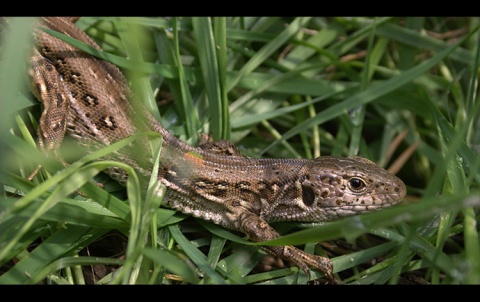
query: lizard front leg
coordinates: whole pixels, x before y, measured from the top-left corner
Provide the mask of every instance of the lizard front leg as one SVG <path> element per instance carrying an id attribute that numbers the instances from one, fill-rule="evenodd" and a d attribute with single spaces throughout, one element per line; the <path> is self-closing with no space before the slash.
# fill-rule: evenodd
<path id="1" fill-rule="evenodd" d="M 317 269 L 325 273 L 328 279 L 334 283 L 338 283 L 333 276 L 333 267 L 332 263 L 328 258 L 316 255 L 309 254 L 293 246 L 262 246 L 261 248 L 268 253 L 274 256 L 280 257 L 285 260 L 290 261 L 304 271 L 310 277 L 309 268 Z M 258 242 L 270 240 L 280 237 L 280 234 L 268 224 L 265 220 L 251 212 L 247 212 L 239 216 L 241 229 L 253 242 Z"/>

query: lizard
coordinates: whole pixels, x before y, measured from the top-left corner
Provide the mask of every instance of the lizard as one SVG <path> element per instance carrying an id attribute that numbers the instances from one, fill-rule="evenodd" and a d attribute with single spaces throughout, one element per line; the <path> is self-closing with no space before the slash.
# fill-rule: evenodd
<path id="1" fill-rule="evenodd" d="M 57 31 L 101 50 L 100 46 L 75 24 L 76 18 L 58 17 L 44 17 L 36 24 L 34 30 L 34 46 L 30 58 L 29 72 L 32 94 L 44 105 L 38 128 L 38 140 L 40 149 L 48 154 L 57 152 L 65 136 L 69 135 L 90 151 L 106 146 L 143 131 L 153 131 L 159 133 L 163 140 L 161 149 L 158 179 L 167 189 L 162 204 L 168 207 L 242 233 L 254 242 L 262 242 L 280 237 L 279 233 L 271 226 L 272 222 L 288 221 L 321 222 L 381 209 L 400 203 L 406 195 L 406 187 L 402 180 L 365 158 L 357 157 L 322 156 L 314 159 L 255 158 L 243 156 L 232 142 L 224 140 L 212 142 L 205 139 L 197 146 L 190 145 L 175 136 L 157 121 L 143 106 L 133 105 L 134 96 L 124 75 L 116 65 L 86 53 L 65 42 L 46 33 L 41 27 Z M 261 249 L 269 254 L 289 261 L 308 274 L 310 269 L 318 269 L 334 282 L 332 262 L 329 258 L 308 253 L 294 246 L 272 246 L 262 245 Z M 143 138 L 111 155 L 114 159 L 130 164 L 139 174 L 149 176 L 152 172 L 152 159 L 145 150 L 149 149 L 148 138 Z M 124 184 L 129 175 L 113 167 L 106 171 L 112 178 Z"/>

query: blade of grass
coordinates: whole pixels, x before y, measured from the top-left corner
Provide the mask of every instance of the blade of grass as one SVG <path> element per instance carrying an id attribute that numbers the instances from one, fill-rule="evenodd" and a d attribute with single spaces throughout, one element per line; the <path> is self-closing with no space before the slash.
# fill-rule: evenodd
<path id="1" fill-rule="evenodd" d="M 206 274 L 211 281 L 215 284 L 224 284 L 225 282 L 221 276 L 217 272 L 211 268 L 209 264 L 206 260 L 206 256 L 202 253 L 189 242 L 187 238 L 183 235 L 178 226 L 178 225 L 168 227 L 170 232 L 174 238 L 176 242 L 180 245 L 185 253 L 199 268 L 202 272 Z"/>
<path id="2" fill-rule="evenodd" d="M 239 73 L 232 80 L 227 83 L 227 92 L 237 85 L 241 78 L 255 70 L 261 63 L 265 60 L 275 51 L 279 48 L 289 39 L 301 29 L 310 19 L 310 17 L 300 17 L 302 18 L 297 18 L 289 24 L 287 28 L 273 39 L 266 44 L 259 50 L 255 54 L 239 71 Z"/>
<path id="3" fill-rule="evenodd" d="M 355 108 L 368 103 L 388 93 L 393 91 L 414 80 L 436 65 L 443 59 L 450 54 L 475 32 L 478 31 L 479 27 L 477 27 L 465 37 L 453 45 L 450 46 L 429 59 L 424 61 L 415 67 L 379 84 L 374 85 L 358 94 L 351 97 L 344 101 L 334 105 L 328 108 L 319 114 L 314 118 L 306 121 L 296 126 L 285 133 L 281 139 L 274 142 L 260 152 L 262 154 L 281 142 L 297 134 L 305 129 L 310 127 L 315 124 L 320 124 L 330 120 Z"/>
<path id="4" fill-rule="evenodd" d="M 103 229 L 94 229 L 71 225 L 66 228 L 60 228 L 47 238 L 26 257 L 19 262 L 8 271 L 0 276 L 0 284 L 23 284 L 30 283 L 32 279 L 40 279 L 39 275 L 49 263 L 62 256 L 68 254 L 74 254 L 79 248 L 103 235 L 107 231 Z"/>
<path id="5" fill-rule="evenodd" d="M 196 17 L 192 19 L 193 30 L 198 46 L 198 53 L 200 65 L 205 83 L 205 88 L 209 105 L 211 129 L 214 139 L 227 139 L 229 136 L 228 113 L 225 109 L 228 108 L 226 96 L 225 77 L 225 63 L 223 60 L 223 65 L 220 65 L 219 56 L 225 57 L 225 24 L 218 21 L 216 25 L 224 28 L 215 28 L 217 35 L 221 40 L 217 41 L 214 36 L 214 31 L 212 27 L 212 22 L 210 18 Z"/>
<path id="6" fill-rule="evenodd" d="M 480 196 L 479 192 L 473 192 L 469 194 L 461 194 L 453 196 L 431 197 L 425 198 L 418 202 L 406 205 L 397 205 L 399 206 L 384 209 L 380 212 L 373 212 L 351 217 L 344 218 L 330 223 L 284 236 L 280 238 L 260 243 L 255 243 L 255 245 L 283 245 L 287 244 L 296 245 L 316 241 L 324 241 L 340 237 L 344 237 L 348 239 L 353 239 L 366 232 L 373 229 L 407 221 L 417 221 L 430 218 L 435 215 L 449 211 L 458 210 L 468 207 L 476 207 L 480 206 Z"/>

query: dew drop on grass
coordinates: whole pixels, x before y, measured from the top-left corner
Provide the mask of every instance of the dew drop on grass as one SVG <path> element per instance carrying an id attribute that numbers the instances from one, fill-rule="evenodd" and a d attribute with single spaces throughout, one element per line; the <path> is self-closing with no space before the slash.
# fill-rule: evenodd
<path id="1" fill-rule="evenodd" d="M 382 230 L 381 233 L 383 238 L 390 239 L 390 233 L 388 232 L 386 232 Z"/>

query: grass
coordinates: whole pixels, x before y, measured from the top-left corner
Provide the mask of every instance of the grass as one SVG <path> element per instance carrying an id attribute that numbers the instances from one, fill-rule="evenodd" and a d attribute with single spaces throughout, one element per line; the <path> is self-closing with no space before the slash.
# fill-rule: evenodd
<path id="1" fill-rule="evenodd" d="M 236 144 L 244 155 L 255 157 L 312 158 L 323 155 L 358 155 L 369 158 L 401 177 L 409 188 L 404 204 L 383 210 L 327 223 L 312 224 L 287 222 L 274 225 L 285 236 L 265 244 L 294 244 L 304 247 L 307 252 L 325 255 L 332 259 L 336 276 L 347 284 L 480 284 L 480 242 L 478 237 L 480 166 L 480 103 L 478 99 L 479 18 L 368 18 L 322 17 L 108 18 L 83 17 L 76 23 L 98 42 L 105 52 L 99 52 L 71 39 L 66 40 L 86 51 L 110 61 L 125 70 L 138 97 L 166 127 L 183 140 L 196 145 L 200 133 L 210 133 L 216 139 L 229 139 Z M 100 159 L 137 138 L 132 137 L 91 154 L 75 159 L 65 168 L 55 159 L 47 158 L 37 150 L 35 134 L 41 108 L 23 85 L 25 54 L 18 50 L 28 49 L 29 18 L 14 18 L 1 37 L 0 90 L 2 109 L 1 125 L 0 278 L 0 284 L 178 284 L 306 284 L 309 278 L 296 268 L 258 269 L 265 262 L 264 253 L 240 234 L 162 207 L 155 175 L 145 181 L 128 165 Z M 125 189 L 100 171 L 110 166 L 121 166 L 131 174 Z M 25 179 L 39 163 L 45 168 L 31 183 Z M 151 133 L 154 158 L 158 164 L 159 137 Z M 323 280 L 320 272 L 312 271 L 312 279 Z M 93 178 L 104 185 L 103 189 L 88 182 Z M 148 189 L 142 190 L 141 182 L 148 182 Z"/>

